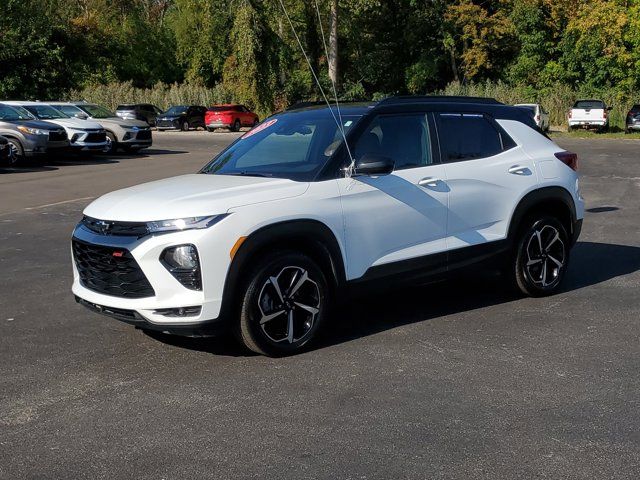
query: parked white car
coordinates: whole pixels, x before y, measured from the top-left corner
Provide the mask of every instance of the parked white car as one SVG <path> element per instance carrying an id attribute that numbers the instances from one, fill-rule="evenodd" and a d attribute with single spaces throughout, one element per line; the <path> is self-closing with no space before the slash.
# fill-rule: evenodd
<path id="1" fill-rule="evenodd" d="M 106 140 L 105 153 L 116 153 L 119 148 L 129 153 L 135 153 L 152 145 L 152 133 L 149 125 L 145 122 L 133 119 L 124 119 L 117 116 L 104 107 L 86 102 L 49 102 L 50 105 L 71 117 L 98 123 L 106 132 Z"/>
<path id="2" fill-rule="evenodd" d="M 84 306 L 143 328 L 185 335 L 211 335 L 229 327 L 248 348 L 263 354 L 280 355 L 298 352 L 314 339 L 330 314 L 334 298 L 357 288 L 383 288 L 437 279 L 473 264 L 502 269 L 511 284 L 532 297 L 556 293 L 567 270 L 570 252 L 580 232 L 584 209 L 577 173 L 577 157 L 539 133 L 531 117 L 521 110 L 489 99 L 398 97 L 372 104 L 345 104 L 340 114 L 326 106 L 301 107 L 272 116 L 233 143 L 196 174 L 185 175 L 135 186 L 104 195 L 89 205 L 73 233 L 72 244 L 75 298 Z M 343 128 L 350 148 L 341 141 Z"/>
<path id="3" fill-rule="evenodd" d="M 568 121 L 569 129 L 578 128 L 595 128 L 599 130 L 604 130 L 608 129 L 609 123 L 609 119 L 608 114 L 612 107 L 607 106 L 602 100 L 578 100 L 570 110 L 568 116 Z"/>
<path id="4" fill-rule="evenodd" d="M 3 101 L 2 103 L 9 105 L 16 105 L 24 108 L 39 120 L 45 121 L 63 127 L 66 131 L 71 149 L 75 151 L 94 152 L 100 152 L 104 150 L 107 143 L 106 136 L 106 132 L 102 126 L 95 122 L 73 118 L 45 103 L 40 102 L 22 101 Z"/>
<path id="5" fill-rule="evenodd" d="M 543 131 L 548 131 L 550 127 L 550 117 L 548 112 L 539 104 L 515 104 L 514 106 L 521 108 L 527 111 L 533 117 L 534 121 L 539 128 Z"/>

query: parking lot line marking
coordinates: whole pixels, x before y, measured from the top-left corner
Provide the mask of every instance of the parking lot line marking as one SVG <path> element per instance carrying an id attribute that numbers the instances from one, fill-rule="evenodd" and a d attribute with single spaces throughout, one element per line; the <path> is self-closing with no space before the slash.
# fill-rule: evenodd
<path id="1" fill-rule="evenodd" d="M 47 204 L 31 207 L 26 207 L 25 210 L 31 210 L 45 208 L 64 204 L 71 203 L 84 200 L 88 200 L 96 198 L 97 197 L 91 196 L 89 197 L 85 197 L 67 200 L 53 203 Z"/>

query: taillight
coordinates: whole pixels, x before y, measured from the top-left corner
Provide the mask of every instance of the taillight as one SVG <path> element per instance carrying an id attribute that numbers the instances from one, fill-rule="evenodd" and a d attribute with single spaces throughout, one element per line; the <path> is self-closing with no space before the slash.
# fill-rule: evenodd
<path id="1" fill-rule="evenodd" d="M 578 158 L 577 154 L 572 152 L 566 151 L 562 151 L 554 154 L 556 158 L 561 161 L 573 170 L 577 172 L 578 164 Z"/>
<path id="2" fill-rule="evenodd" d="M 540 115 L 536 115 L 535 120 L 537 122 L 541 121 L 540 120 Z"/>
<path id="3" fill-rule="evenodd" d="M 572 117 L 572 112 L 570 109 L 568 116 L 569 119 L 573 118 Z"/>
<path id="4" fill-rule="evenodd" d="M 607 110 L 604 110 L 603 113 L 603 118 L 605 118 L 606 119 L 608 115 L 608 114 Z"/>

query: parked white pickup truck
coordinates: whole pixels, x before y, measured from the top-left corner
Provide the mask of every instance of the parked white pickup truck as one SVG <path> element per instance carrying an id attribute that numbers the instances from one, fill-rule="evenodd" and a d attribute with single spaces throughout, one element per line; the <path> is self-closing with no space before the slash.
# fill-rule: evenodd
<path id="1" fill-rule="evenodd" d="M 568 117 L 568 121 L 569 129 L 578 128 L 595 128 L 599 130 L 608 130 L 609 122 L 608 114 L 611 108 L 606 106 L 604 102 L 600 100 L 577 100 L 569 112 Z"/>

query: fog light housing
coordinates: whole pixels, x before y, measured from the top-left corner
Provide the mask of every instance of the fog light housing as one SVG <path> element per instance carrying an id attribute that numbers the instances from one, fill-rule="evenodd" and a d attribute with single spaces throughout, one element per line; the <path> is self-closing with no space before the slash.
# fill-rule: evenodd
<path id="1" fill-rule="evenodd" d="M 202 284 L 199 258 L 197 250 L 194 245 L 187 244 L 166 248 L 162 253 L 160 257 L 160 261 L 169 272 L 185 287 L 192 290 L 202 290 Z"/>

